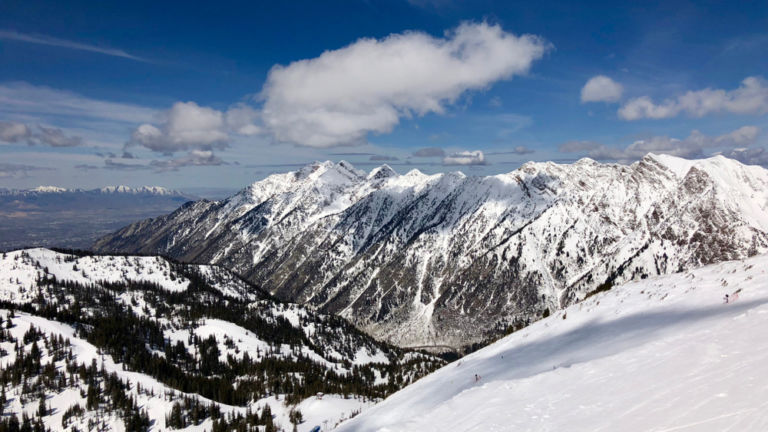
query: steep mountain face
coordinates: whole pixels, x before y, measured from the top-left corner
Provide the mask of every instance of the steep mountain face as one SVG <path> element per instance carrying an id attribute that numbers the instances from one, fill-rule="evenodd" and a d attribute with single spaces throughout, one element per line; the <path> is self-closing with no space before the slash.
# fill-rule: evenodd
<path id="1" fill-rule="evenodd" d="M 44 249 L 31 249 L 4 253 L 0 259 L 0 312 L 4 326 L 0 331 L 0 380 L 4 386 L 0 399 L 5 412 L 0 427 L 14 414 L 18 419 L 33 412 L 41 423 L 56 430 L 74 423 L 78 429 L 118 429 L 121 422 L 127 430 L 163 430 L 195 425 L 210 431 L 216 423 L 219 431 L 273 423 L 272 417 L 263 415 L 266 405 L 278 416 L 273 420 L 289 430 L 288 411 L 319 392 L 329 394 L 330 405 L 318 421 L 335 422 L 402 387 L 446 362 L 429 355 L 403 350 L 379 343 L 337 316 L 321 314 L 301 306 L 279 302 L 246 281 L 217 266 L 180 264 L 157 257 L 72 255 Z M 313 425 L 305 424 L 300 430 L 309 430 Z M 333 412 L 335 406 L 348 412 Z"/>
<path id="2" fill-rule="evenodd" d="M 33 189 L 21 190 L 0 189 L 0 251 L 36 246 L 78 248 L 87 248 L 98 238 L 135 221 L 168 213 L 186 202 L 198 198 L 180 192 L 155 186 L 134 188 L 123 186 L 110 186 L 90 190 L 61 188 L 53 186 L 41 186 Z"/>
<path id="3" fill-rule="evenodd" d="M 719 261 L 742 258 L 768 250 L 768 171 L 721 157 L 692 161 L 666 156 L 649 155 L 632 165 L 602 164 L 585 158 L 573 164 L 527 163 L 514 172 L 488 177 L 468 177 L 460 173 L 425 175 L 415 170 L 401 176 L 385 165 L 366 174 L 345 163 L 316 163 L 295 172 L 271 176 L 222 201 L 189 203 L 169 215 L 136 223 L 98 241 L 95 250 L 166 254 L 184 261 L 222 264 L 281 298 L 314 305 L 346 317 L 365 331 L 401 346 L 442 345 L 460 346 L 479 341 L 573 303 L 595 289 L 628 280 L 684 270 Z"/>

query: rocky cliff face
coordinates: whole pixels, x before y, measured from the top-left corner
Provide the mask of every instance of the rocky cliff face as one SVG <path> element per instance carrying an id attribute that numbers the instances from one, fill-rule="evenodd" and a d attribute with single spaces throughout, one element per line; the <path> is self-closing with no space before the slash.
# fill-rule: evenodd
<path id="1" fill-rule="evenodd" d="M 768 170 L 721 157 L 692 161 L 666 156 L 649 155 L 632 165 L 602 164 L 585 158 L 573 164 L 527 163 L 514 172 L 488 177 L 468 177 L 460 173 L 425 175 L 415 170 L 401 176 L 385 165 L 367 174 L 346 163 L 315 163 L 295 172 L 275 175 L 253 184 L 225 201 L 189 203 L 170 215 L 133 224 L 98 241 L 94 248 L 101 252 L 159 253 L 188 261 L 222 264 L 279 297 L 311 305 L 343 315 L 368 332 L 399 345 L 466 345 L 574 302 L 600 286 L 658 274 L 671 273 L 719 261 L 737 259 L 768 251 Z"/>

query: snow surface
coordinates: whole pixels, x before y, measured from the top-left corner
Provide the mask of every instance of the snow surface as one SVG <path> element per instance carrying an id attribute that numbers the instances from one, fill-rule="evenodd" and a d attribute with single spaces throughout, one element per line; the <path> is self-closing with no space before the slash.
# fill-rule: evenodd
<path id="1" fill-rule="evenodd" d="M 768 431 L 768 283 L 768 256 L 764 255 L 741 261 L 731 261 L 686 272 L 629 283 L 576 304 L 445 367 L 402 390 L 341 426 L 338 431 L 503 431 L 514 430 L 559 431 Z M 723 296 L 738 291 L 738 300 L 724 305 Z"/>
<path id="2" fill-rule="evenodd" d="M 12 319 L 14 327 L 10 329 L 12 335 L 20 341 L 32 325 L 47 335 L 59 335 L 69 340 L 76 362 L 88 365 L 94 360 L 109 373 L 114 372 L 122 380 L 130 384 L 130 393 L 135 396 L 140 409 L 145 409 L 152 423 L 151 431 L 169 430 L 165 425 L 165 416 L 171 411 L 173 404 L 186 396 L 197 396 L 201 403 L 208 405 L 214 402 L 203 397 L 174 390 L 153 378 L 144 374 L 125 370 L 122 363 L 115 363 L 110 355 L 101 354 L 99 349 L 85 340 L 77 337 L 74 329 L 66 324 L 25 313 L 16 312 L 16 316 Z M 340 395 L 325 395 L 320 399 L 311 396 L 295 406 L 286 404 L 284 394 L 255 401 L 245 406 L 233 406 L 217 403 L 223 414 L 234 413 L 245 414 L 248 409 L 259 413 L 265 404 L 269 404 L 273 414 L 275 424 L 286 430 L 292 430 L 288 415 L 292 409 L 299 409 L 304 417 L 304 422 L 298 425 L 298 432 L 310 431 L 315 425 L 327 430 L 371 406 L 373 402 L 357 398 L 345 398 Z M 53 430 L 61 430 L 62 417 L 67 409 L 77 404 L 85 406 L 85 398 L 80 393 L 87 385 L 81 382 L 79 387 L 68 387 L 58 393 L 48 394 L 46 402 L 51 409 L 50 414 L 44 417 L 44 424 Z M 241 347 L 250 351 L 261 343 L 257 340 L 242 340 L 247 336 L 240 333 L 252 333 L 226 322 L 218 320 L 208 320 L 195 331 L 200 335 L 214 334 L 219 337 L 227 331 L 232 338 L 240 339 Z M 34 418 L 38 408 L 38 399 L 22 405 L 18 397 L 20 388 L 9 388 L 7 394 L 10 400 L 4 412 L 27 413 Z M 99 415 L 93 411 L 71 421 L 81 430 L 87 430 L 87 420 L 97 417 L 108 425 L 109 430 L 124 430 L 122 419 L 115 414 Z M 14 343 L 2 342 L 0 346 L 8 354 L 0 357 L 0 369 L 16 360 Z M 198 425 L 192 425 L 184 429 L 188 431 L 210 431 L 213 422 L 209 419 Z M 8 316 L 8 310 L 0 309 L 0 319 Z M 43 364 L 49 362 L 51 358 L 46 354 L 40 359 Z M 142 392 L 137 392 L 137 385 L 141 386 Z M 252 358 L 258 357 L 254 352 Z M 266 344 L 261 348 L 269 348 Z M 146 391 L 152 391 L 152 396 Z"/>
<path id="3" fill-rule="evenodd" d="M 165 430 L 165 417 L 170 411 L 174 402 L 179 400 L 184 396 L 197 396 L 201 403 L 210 404 L 213 402 L 198 395 L 179 392 L 142 373 L 123 370 L 123 364 L 114 362 L 110 355 L 99 354 L 99 349 L 88 342 L 77 337 L 74 328 L 64 324 L 32 315 L 17 312 L 13 320 L 14 326 L 11 330 L 11 334 L 20 341 L 25 333 L 32 324 L 46 335 L 60 335 L 70 341 L 75 359 L 78 363 L 89 365 L 94 360 L 109 373 L 114 373 L 122 380 L 131 384 L 131 393 L 136 397 L 139 408 L 145 409 L 154 425 L 149 429 L 153 431 Z M 85 406 L 85 398 L 80 395 L 80 391 L 68 387 L 60 393 L 49 395 L 47 402 L 52 409 L 51 414 L 44 418 L 45 425 L 53 430 L 60 430 L 62 416 L 68 408 L 77 404 Z M 37 410 L 37 401 L 30 402 L 22 407 L 18 397 L 14 397 L 5 411 L 19 413 L 23 411 L 32 414 Z M 5 342 L 2 347 L 11 355 L 0 358 L 0 367 L 4 367 L 15 359 L 13 344 Z M 107 420 L 110 430 L 124 430 L 122 419 L 111 414 Z M 235 412 L 245 414 L 247 408 L 218 404 L 223 414 Z M 202 424 L 187 429 L 188 431 L 210 429 L 212 421 L 208 420 Z M 138 383 L 143 389 L 155 392 L 153 397 L 135 390 Z M 80 423 L 87 424 L 87 419 L 92 417 L 95 413 L 88 413 Z M 49 357 L 45 356 L 41 359 L 42 364 L 50 361 Z M 8 311 L 0 309 L 3 316 L 8 316 Z M 10 392 L 12 396 L 18 393 L 17 388 Z M 78 425 L 81 430 L 87 430 L 87 426 Z M 82 389 L 86 386 L 81 384 Z"/>
<path id="4" fill-rule="evenodd" d="M 128 256 L 94 256 L 78 257 L 42 248 L 6 252 L 0 260 L 0 299 L 15 302 L 28 302 L 34 300 L 37 293 L 36 282 L 38 278 L 55 276 L 59 280 L 73 281 L 82 284 L 98 284 L 104 282 L 114 283 L 127 280 L 154 283 L 168 291 L 175 292 L 185 291 L 189 285 L 189 280 L 175 272 L 168 261 L 160 257 Z M 242 299 L 255 300 L 260 297 L 250 286 L 229 272 L 216 266 L 204 265 L 187 265 L 196 269 L 211 285 L 226 295 Z M 23 255 L 28 255 L 29 259 L 24 259 Z"/>
<path id="5" fill-rule="evenodd" d="M 345 398 L 340 395 L 323 395 L 322 398 L 312 397 L 306 399 L 295 406 L 286 406 L 282 400 L 273 396 L 261 399 L 252 405 L 258 413 L 264 405 L 269 405 L 276 422 L 284 426 L 288 431 L 293 430 L 288 416 L 292 409 L 297 409 L 302 413 L 304 421 L 297 425 L 297 432 L 309 432 L 316 426 L 320 426 L 322 431 L 331 431 L 341 422 L 350 418 L 373 405 L 373 402 L 355 398 Z"/>

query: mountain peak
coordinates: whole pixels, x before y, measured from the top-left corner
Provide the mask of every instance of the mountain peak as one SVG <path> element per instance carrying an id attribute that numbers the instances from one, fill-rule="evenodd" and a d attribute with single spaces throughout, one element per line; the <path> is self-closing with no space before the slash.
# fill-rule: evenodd
<path id="1" fill-rule="evenodd" d="M 106 186 L 98 189 L 97 191 L 104 194 L 141 194 L 164 195 L 178 195 L 179 192 L 158 186 L 143 186 L 135 188 L 123 185 L 118 185 L 116 186 Z"/>
<path id="2" fill-rule="evenodd" d="M 42 185 L 30 190 L 31 192 L 48 193 L 60 193 L 68 191 L 68 189 L 55 186 L 44 186 Z"/>
<path id="3" fill-rule="evenodd" d="M 384 164 L 374 169 L 372 169 L 367 178 L 370 180 L 376 180 L 389 178 L 398 176 L 397 172 L 393 169 L 387 164 Z"/>

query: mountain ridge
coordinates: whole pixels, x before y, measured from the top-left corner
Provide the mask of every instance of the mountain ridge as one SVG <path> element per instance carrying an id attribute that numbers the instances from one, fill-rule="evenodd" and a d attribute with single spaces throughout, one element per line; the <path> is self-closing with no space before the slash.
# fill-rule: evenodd
<path id="1" fill-rule="evenodd" d="M 467 176 L 460 172 L 427 175 L 415 170 L 401 176 L 381 166 L 365 174 L 346 162 L 317 162 L 293 172 L 276 174 L 248 186 L 226 200 L 193 202 L 166 216 L 140 221 L 99 240 L 93 247 L 102 252 L 162 253 L 184 261 L 221 264 L 283 299 L 314 305 L 326 311 L 341 314 L 372 335 L 402 346 L 435 344 L 459 347 L 487 339 L 573 303 L 600 286 L 697 267 L 709 263 L 746 257 L 768 250 L 768 170 L 721 157 L 690 161 L 670 156 L 650 154 L 632 165 L 604 164 L 586 158 L 571 164 L 528 162 L 512 172 L 484 177 Z"/>

